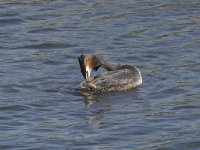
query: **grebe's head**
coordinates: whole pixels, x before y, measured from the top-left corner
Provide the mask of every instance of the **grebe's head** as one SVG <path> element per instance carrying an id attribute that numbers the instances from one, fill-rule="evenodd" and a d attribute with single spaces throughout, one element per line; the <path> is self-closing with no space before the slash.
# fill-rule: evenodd
<path id="1" fill-rule="evenodd" d="M 83 54 L 78 58 L 79 60 L 79 62 L 81 69 L 82 74 L 86 80 L 87 79 L 90 77 L 91 73 L 94 69 L 96 72 L 101 65 L 102 64 L 102 60 L 99 57 L 95 55 L 91 55 L 85 56 Z"/>

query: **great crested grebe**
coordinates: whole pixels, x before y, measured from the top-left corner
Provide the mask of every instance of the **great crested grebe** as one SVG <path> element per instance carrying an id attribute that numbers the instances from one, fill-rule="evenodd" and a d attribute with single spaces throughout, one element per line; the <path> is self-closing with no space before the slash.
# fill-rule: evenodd
<path id="1" fill-rule="evenodd" d="M 123 64 L 118 64 L 107 61 L 105 61 L 101 58 L 95 55 L 89 55 L 85 56 L 82 54 L 78 59 L 80 64 L 81 72 L 83 76 L 86 80 L 81 84 L 81 88 L 90 90 L 91 91 L 96 91 L 100 92 L 109 91 L 115 91 L 126 90 L 137 86 L 141 84 L 142 82 L 142 77 L 140 71 L 137 67 L 133 65 Z M 97 75 L 93 77 L 90 77 L 92 71 L 95 70 L 97 71 L 100 66 L 101 68 L 101 66 L 107 70 L 107 72 L 100 74 Z"/>

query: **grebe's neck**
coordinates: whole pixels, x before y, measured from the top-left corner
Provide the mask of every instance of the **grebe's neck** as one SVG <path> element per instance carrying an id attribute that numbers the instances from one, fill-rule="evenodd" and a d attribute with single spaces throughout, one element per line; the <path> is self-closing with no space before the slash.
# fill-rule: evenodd
<path id="1" fill-rule="evenodd" d="M 114 63 L 107 61 L 102 60 L 102 67 L 104 67 L 107 71 L 111 71 L 120 69 L 120 66 L 122 65 Z"/>
<path id="2" fill-rule="evenodd" d="M 101 66 L 103 67 L 108 71 L 118 70 L 121 69 L 126 69 L 135 70 L 135 66 L 132 65 L 122 64 L 113 63 L 109 61 L 106 61 L 102 60 Z"/>

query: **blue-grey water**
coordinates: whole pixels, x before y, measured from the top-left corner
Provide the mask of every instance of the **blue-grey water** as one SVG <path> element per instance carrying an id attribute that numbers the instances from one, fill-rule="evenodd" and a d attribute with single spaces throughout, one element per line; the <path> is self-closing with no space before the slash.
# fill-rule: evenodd
<path id="1" fill-rule="evenodd" d="M 200 0 L 194 0 L 119 0 L 0 0 L 0 150 L 69 150 L 73 149 L 100 150 L 122 149 L 145 150 L 170 150 L 187 149 L 196 150 L 200 149 Z M 124 92 L 115 92 L 99 94 L 84 93 L 79 90 L 79 85 L 83 80 L 77 59 L 84 47 L 85 54 L 96 54 L 107 60 L 137 65 L 141 70 L 143 78 L 143 83 L 141 87 Z"/>

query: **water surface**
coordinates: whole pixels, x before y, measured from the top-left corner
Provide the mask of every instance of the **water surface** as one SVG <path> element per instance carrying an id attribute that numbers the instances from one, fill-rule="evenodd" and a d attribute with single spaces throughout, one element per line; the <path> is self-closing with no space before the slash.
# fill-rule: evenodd
<path id="1" fill-rule="evenodd" d="M 41 149 L 45 150 L 86 149 L 122 149 L 147 150 L 152 149 L 156 150 L 171 149 L 192 149 L 196 150 L 200 148 L 200 93 L 200 59 L 200 2 L 196 0 L 167 0 L 163 1 L 133 0 L 122 1 L 118 0 L 42 0 L 1 0 L 0 5 L 0 134 L 0 150 L 32 150 Z M 77 59 L 80 54 L 83 47 L 86 54 L 97 54 L 107 60 L 123 63 L 134 64 L 140 68 L 143 76 L 143 83 L 141 87 L 124 92 L 115 92 L 93 95 L 89 93 L 81 93 L 78 86 L 83 80 Z"/>

